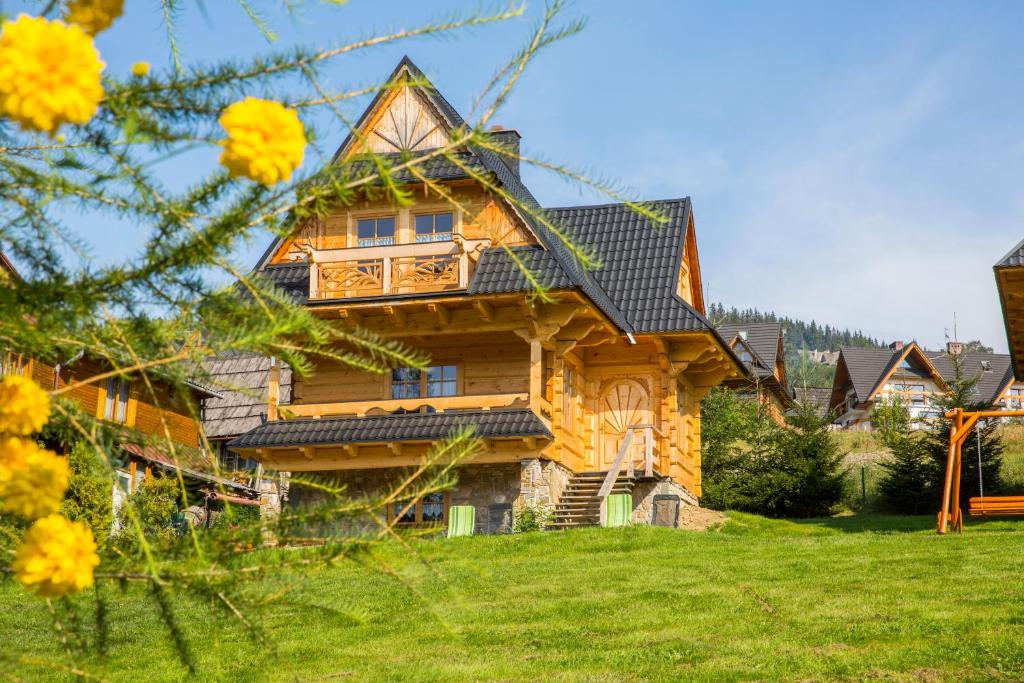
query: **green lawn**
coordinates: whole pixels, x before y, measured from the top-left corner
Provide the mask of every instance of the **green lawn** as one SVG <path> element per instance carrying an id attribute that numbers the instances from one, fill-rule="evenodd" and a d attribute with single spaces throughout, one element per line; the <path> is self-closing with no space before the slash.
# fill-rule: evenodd
<path id="1" fill-rule="evenodd" d="M 197 645 L 202 680 L 627 681 L 660 680 L 815 680 L 954 681 L 1024 680 L 1024 522 L 972 522 L 964 536 L 936 537 L 931 519 L 864 516 L 802 522 L 774 521 L 734 514 L 724 528 L 710 532 L 688 532 L 647 527 L 416 542 L 430 566 L 405 558 L 397 546 L 383 549 L 384 560 L 403 576 L 403 582 L 353 566 L 327 571 L 296 587 L 288 602 L 276 603 L 262 615 L 274 651 L 254 643 L 237 624 L 198 605 L 178 601 L 189 635 Z M 186 678 L 150 610 L 139 610 L 140 594 L 131 590 L 119 597 L 113 611 L 112 643 L 107 659 L 87 658 L 76 664 L 94 675 L 115 680 L 172 681 Z M 44 604 L 9 583 L 0 586 L 0 629 L 6 650 L 64 663 Z M 49 680 L 59 675 L 41 668 L 21 668 L 20 680 Z"/>

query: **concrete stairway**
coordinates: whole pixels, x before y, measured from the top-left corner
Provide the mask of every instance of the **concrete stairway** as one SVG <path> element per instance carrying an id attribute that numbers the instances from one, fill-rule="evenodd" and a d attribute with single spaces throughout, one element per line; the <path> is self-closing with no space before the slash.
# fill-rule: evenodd
<path id="1" fill-rule="evenodd" d="M 600 525 L 600 501 L 598 494 L 608 472 L 587 472 L 575 475 L 567 485 L 555 507 L 553 520 L 547 528 L 556 530 Z M 631 494 L 635 479 L 621 472 L 611 490 L 611 494 Z"/>

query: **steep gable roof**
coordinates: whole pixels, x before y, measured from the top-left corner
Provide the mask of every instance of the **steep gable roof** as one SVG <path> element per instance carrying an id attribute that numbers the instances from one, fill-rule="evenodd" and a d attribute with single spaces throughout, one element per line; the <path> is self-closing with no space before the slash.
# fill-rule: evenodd
<path id="1" fill-rule="evenodd" d="M 531 212 L 540 212 L 540 205 L 512 168 L 500 155 L 477 145 L 467 145 L 465 152 L 470 154 L 504 191 L 526 210 L 514 205 L 509 206 L 536 236 L 543 247 L 550 252 L 558 267 L 572 285 L 582 291 L 614 324 L 627 334 L 634 331 L 626 317 L 594 279 L 582 266 L 560 238 Z M 466 123 L 451 104 L 447 101 L 412 61 L 407 56 L 400 60 L 388 83 L 396 83 L 405 71 L 417 82 L 416 91 L 438 115 L 451 130 L 466 127 Z M 378 94 L 359 120 L 357 130 L 367 122 L 370 115 L 386 95 L 384 90 Z M 270 257 L 285 240 L 280 237 L 264 255 L 257 268 L 266 266 Z M 334 157 L 340 157 L 356 140 L 355 133 L 351 132 Z"/>
<path id="2" fill-rule="evenodd" d="M 745 339 L 748 345 L 757 355 L 766 369 L 768 374 L 772 374 L 777 363 L 781 360 L 780 353 L 780 343 L 783 333 L 782 324 L 777 322 L 734 324 L 720 325 L 718 329 L 724 339 L 730 343 L 738 337 L 743 338 L 745 332 Z"/>

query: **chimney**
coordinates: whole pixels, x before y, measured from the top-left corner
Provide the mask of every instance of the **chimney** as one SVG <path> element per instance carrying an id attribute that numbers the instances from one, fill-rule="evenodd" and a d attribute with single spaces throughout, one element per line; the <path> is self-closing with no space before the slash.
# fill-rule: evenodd
<path id="1" fill-rule="evenodd" d="M 495 145 L 509 150 L 512 156 L 504 155 L 500 155 L 502 159 L 518 179 L 520 173 L 520 162 L 518 155 L 520 152 L 520 145 L 521 135 L 515 129 L 506 129 L 499 125 L 494 125 L 489 132 L 492 141 Z"/>
<path id="2" fill-rule="evenodd" d="M 958 355 L 962 353 L 963 349 L 963 344 L 958 341 L 947 341 L 947 353 L 950 355 Z"/>
<path id="3" fill-rule="evenodd" d="M 899 341 L 894 341 L 890 343 L 889 348 L 893 351 L 899 351 L 903 349 L 905 344 L 902 340 L 897 340 Z"/>

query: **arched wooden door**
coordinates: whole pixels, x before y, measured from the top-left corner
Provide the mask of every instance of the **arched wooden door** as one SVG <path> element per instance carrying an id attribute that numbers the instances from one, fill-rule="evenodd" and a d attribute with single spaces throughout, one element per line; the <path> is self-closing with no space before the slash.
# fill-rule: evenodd
<path id="1" fill-rule="evenodd" d="M 612 466 L 622 440 L 630 426 L 644 424 L 651 424 L 650 394 L 641 382 L 630 379 L 620 379 L 609 383 L 602 392 L 599 400 L 598 465 L 601 470 L 607 470 Z M 634 433 L 634 444 L 642 443 L 642 434 Z M 641 452 L 635 446 L 630 450 Z"/>

